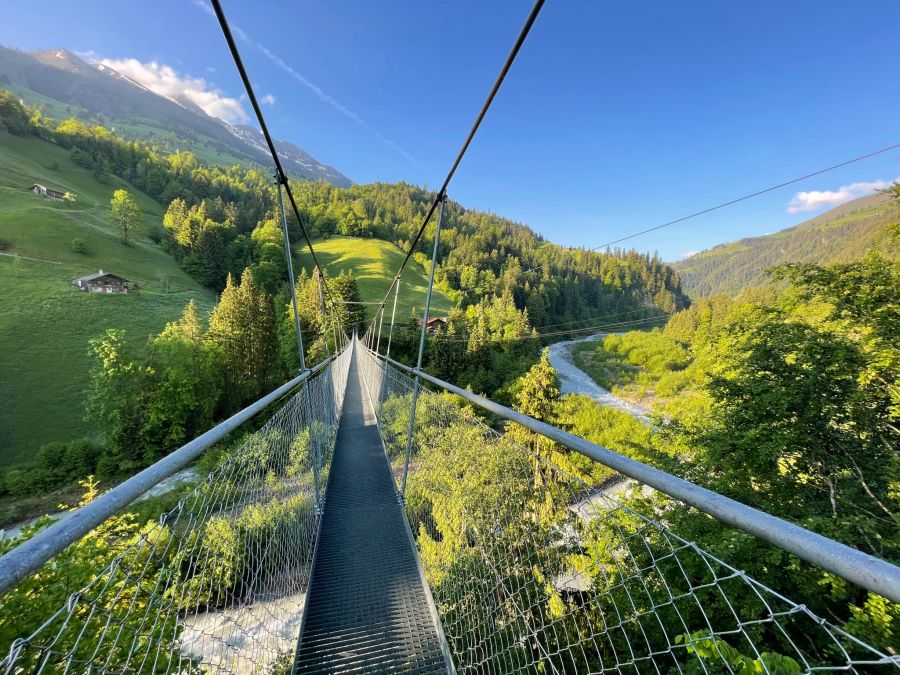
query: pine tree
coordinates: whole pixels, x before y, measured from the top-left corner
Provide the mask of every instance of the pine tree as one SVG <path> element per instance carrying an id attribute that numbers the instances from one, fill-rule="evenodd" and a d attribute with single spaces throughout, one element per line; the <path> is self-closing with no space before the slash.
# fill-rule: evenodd
<path id="1" fill-rule="evenodd" d="M 539 360 L 518 383 L 515 399 L 516 403 L 515 408 L 526 415 L 542 421 L 552 422 L 555 405 L 560 395 L 558 374 L 551 364 L 549 358 L 549 349 L 544 349 Z"/>
<path id="2" fill-rule="evenodd" d="M 334 280 L 334 289 L 344 302 L 342 316 L 345 330 L 350 334 L 355 327 L 361 334 L 365 329 L 366 319 L 366 311 L 364 306 L 359 304 L 362 300 L 357 281 L 352 272 L 345 270 Z"/>
<path id="3" fill-rule="evenodd" d="M 455 376 L 464 365 L 466 344 L 464 335 L 460 328 L 462 317 L 458 315 L 448 317 L 447 330 L 438 330 L 432 335 L 428 345 L 429 358 L 428 362 L 429 370 L 438 377 L 444 379 L 449 379 Z"/>
<path id="4" fill-rule="evenodd" d="M 544 349 L 538 362 L 522 377 L 515 383 L 515 409 L 538 420 L 553 424 L 555 420 L 555 408 L 560 395 L 558 374 L 549 362 L 549 349 Z M 506 433 L 512 439 L 529 447 L 538 455 L 547 456 L 555 450 L 555 443 L 515 423 L 508 423 Z"/>
<path id="5" fill-rule="evenodd" d="M 186 306 L 180 319 L 174 322 L 168 323 L 159 336 L 162 338 L 178 338 L 187 342 L 196 343 L 202 338 L 203 332 L 196 300 L 191 299 Z"/>
<path id="6" fill-rule="evenodd" d="M 276 359 L 278 352 L 274 310 L 270 296 L 256 284 L 252 271 L 248 268 L 244 270 L 239 289 L 241 325 L 247 350 L 243 362 L 244 381 L 247 386 L 247 396 L 255 397 L 270 387 L 274 379 Z"/>
<path id="7" fill-rule="evenodd" d="M 180 238 L 180 234 L 188 221 L 189 213 L 188 207 L 183 199 L 178 198 L 171 202 L 163 218 L 163 227 L 169 236 L 167 247 L 179 261 L 184 255 L 184 251 L 181 245 Z"/>
<path id="8" fill-rule="evenodd" d="M 232 410 L 243 398 L 239 388 L 242 377 L 240 364 L 246 349 L 241 333 L 241 312 L 239 291 L 230 273 L 226 279 L 226 285 L 216 306 L 211 314 L 206 338 L 221 350 L 225 378 L 225 407 Z"/>

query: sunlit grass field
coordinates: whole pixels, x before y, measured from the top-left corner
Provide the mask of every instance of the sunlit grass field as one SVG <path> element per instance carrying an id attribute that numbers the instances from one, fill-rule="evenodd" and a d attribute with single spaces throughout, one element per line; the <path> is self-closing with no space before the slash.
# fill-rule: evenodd
<path id="1" fill-rule="evenodd" d="M 336 276 L 346 269 L 352 271 L 357 280 L 363 300 L 369 302 L 380 302 L 385 296 L 393 279 L 406 254 L 392 243 L 376 239 L 335 236 L 313 242 L 318 257 L 328 276 Z M 408 321 L 413 308 L 421 318 L 427 287 L 427 277 L 423 268 L 411 259 L 402 276 L 397 308 L 397 322 Z M 437 288 L 432 293 L 431 315 L 445 316 L 452 306 L 450 299 Z M 312 269 L 312 259 L 307 250 L 299 255 L 299 262 L 309 273 Z M 367 317 L 372 318 L 377 310 L 377 306 L 367 306 Z M 393 296 L 386 306 L 386 322 L 392 308 Z"/>
<path id="2" fill-rule="evenodd" d="M 132 246 L 122 245 L 108 223 L 106 214 L 112 192 L 121 186 L 130 190 L 142 208 L 147 226 L 160 223 L 164 209 L 156 202 L 116 179 L 107 184 L 98 183 L 91 172 L 72 163 L 67 150 L 36 138 L 22 138 L 0 133 L 0 236 L 5 248 L 0 256 L 0 467 L 28 460 L 36 448 L 47 442 L 95 435 L 84 419 L 83 395 L 91 363 L 88 353 L 88 340 L 103 334 L 107 328 L 123 328 L 134 347 L 144 346 L 149 336 L 180 315 L 185 304 L 194 297 L 205 311 L 212 308 L 215 295 L 199 286 L 159 247 L 140 235 Z M 94 295 L 73 289 L 71 279 L 97 271 L 99 267 L 139 283 L 141 292 L 125 295 Z M 36 182 L 76 194 L 75 204 L 43 198 L 26 190 Z M 72 250 L 72 239 L 84 241 L 84 254 Z"/>

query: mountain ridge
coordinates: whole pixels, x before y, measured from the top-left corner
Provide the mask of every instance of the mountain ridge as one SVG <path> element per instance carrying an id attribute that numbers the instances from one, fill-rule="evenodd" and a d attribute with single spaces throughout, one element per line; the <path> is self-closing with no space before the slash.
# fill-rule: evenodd
<path id="1" fill-rule="evenodd" d="M 776 265 L 793 262 L 813 262 L 823 264 L 846 262 L 859 258 L 873 245 L 882 248 L 891 247 L 885 236 L 886 227 L 900 220 L 900 205 L 892 203 L 889 194 L 877 193 L 849 201 L 796 225 L 765 235 L 745 238 L 720 244 L 671 264 L 680 276 L 686 291 L 694 297 L 723 293 L 734 295 L 749 287 L 768 282 L 767 269 Z"/>
<path id="2" fill-rule="evenodd" d="M 10 88 L 29 104 L 42 106 L 48 116 L 62 119 L 74 116 L 115 127 L 118 133 L 134 140 L 151 140 L 155 144 L 167 144 L 170 150 L 190 149 L 207 161 L 224 166 L 236 162 L 270 168 L 272 161 L 260 130 L 244 125 L 232 125 L 209 115 L 194 103 L 181 97 L 173 98 L 161 95 L 105 64 L 92 64 L 70 51 L 63 49 L 41 50 L 30 52 L 0 46 L 0 87 Z M 335 168 L 320 161 L 292 142 L 276 140 L 275 144 L 287 173 L 293 177 L 309 180 L 325 180 L 336 186 L 347 187 L 353 182 Z"/>

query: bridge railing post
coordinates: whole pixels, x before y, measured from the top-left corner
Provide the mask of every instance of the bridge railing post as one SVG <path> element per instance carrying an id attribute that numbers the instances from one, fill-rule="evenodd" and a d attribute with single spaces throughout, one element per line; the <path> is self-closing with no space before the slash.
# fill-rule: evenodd
<path id="1" fill-rule="evenodd" d="M 378 330 L 375 350 L 378 354 L 380 351 L 380 344 L 382 328 L 384 313 L 384 304 L 382 303 L 379 313 Z"/>
<path id="2" fill-rule="evenodd" d="M 282 217 L 282 223 L 285 253 L 290 286 L 295 330 L 299 356 L 300 370 L 302 372 L 306 370 L 305 359 L 299 315 L 291 249 L 288 229 L 286 212 L 282 192 L 282 183 L 276 173 L 276 178 L 278 190 L 278 199 Z"/>
<path id="3" fill-rule="evenodd" d="M 440 195 L 439 215 L 436 227 L 435 237 L 425 301 L 420 337 L 416 369 L 417 371 L 421 370 L 423 358 L 432 291 L 433 287 L 437 256 L 439 249 L 440 235 L 443 219 L 444 207 L 447 200 L 446 193 Z M 400 499 L 405 499 L 406 487 L 414 432 L 417 404 L 420 387 L 420 379 L 417 373 L 413 389 L 405 450 L 405 455 L 400 494 Z"/>
<path id="4" fill-rule="evenodd" d="M 294 322 L 301 374 L 306 371 L 305 354 L 299 317 L 299 312 L 286 212 L 282 191 L 282 183 L 276 173 L 276 179 L 278 190 L 278 199 L 281 212 L 285 253 L 291 294 Z M 309 434 L 309 450 L 313 473 L 315 494 L 316 514 L 321 515 L 321 494 L 320 483 L 321 455 L 318 434 L 315 428 L 312 405 L 310 399 L 313 391 L 307 380 L 302 386 Z M 321 295 L 321 281 L 319 291 Z"/>
<path id="5" fill-rule="evenodd" d="M 340 352 L 343 346 L 343 340 L 340 346 L 338 342 L 337 329 L 336 325 L 338 320 L 335 309 L 334 303 L 333 299 L 330 304 L 331 314 L 331 320 L 332 336 L 334 343 L 335 349 L 335 353 Z"/>
<path id="6" fill-rule="evenodd" d="M 328 341 L 326 323 L 328 320 L 325 307 L 323 290 L 322 285 L 323 279 L 321 270 L 316 269 L 317 286 L 322 324 L 322 329 L 326 350 L 326 355 L 330 357 L 331 351 Z M 334 344 L 336 354 L 340 351 L 338 345 Z"/>
<path id="7" fill-rule="evenodd" d="M 393 329 L 394 327 L 399 291 L 401 279 L 401 275 L 399 273 L 395 279 L 395 295 L 394 297 L 393 306 L 389 328 L 388 340 L 385 355 L 389 357 L 391 346 Z"/>

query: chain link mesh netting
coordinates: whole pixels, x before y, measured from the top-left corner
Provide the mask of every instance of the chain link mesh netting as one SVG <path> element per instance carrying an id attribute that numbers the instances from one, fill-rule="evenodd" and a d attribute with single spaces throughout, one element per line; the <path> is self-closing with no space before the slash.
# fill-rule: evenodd
<path id="1" fill-rule="evenodd" d="M 634 481 L 617 481 L 594 487 L 581 480 L 576 460 L 591 461 L 534 438 L 521 426 L 504 436 L 489 428 L 455 397 L 422 389 L 418 398 L 406 495 L 406 511 L 458 672 L 489 673 L 757 673 L 784 673 L 820 671 L 898 672 L 900 658 L 873 647 L 670 531 L 666 525 L 676 509 L 687 508 Z M 359 360 L 392 466 L 402 473 L 414 380 L 361 349 Z M 709 518 L 694 510 L 692 517 Z"/>
<path id="2" fill-rule="evenodd" d="M 0 597 L 0 602 L 21 601 L 23 615 L 49 617 L 31 634 L 14 641 L 0 668 L 5 673 L 57 672 L 152 673 L 222 672 L 233 673 L 289 672 L 293 660 L 317 532 L 316 478 L 324 494 L 351 354 L 347 348 L 334 362 L 300 386 L 258 431 L 251 434 L 157 522 L 140 526 L 127 516 L 115 516 L 74 546 L 97 552 L 97 559 L 86 563 L 106 566 L 84 588 L 67 590 L 68 600 L 60 607 L 28 606 L 46 596 L 39 592 L 49 566 L 73 564 L 67 550 L 21 583 L 11 596 Z"/>

